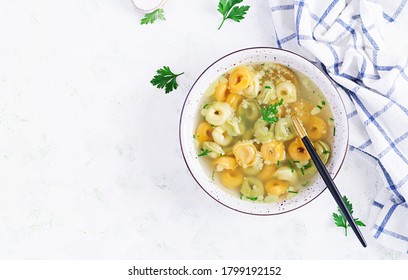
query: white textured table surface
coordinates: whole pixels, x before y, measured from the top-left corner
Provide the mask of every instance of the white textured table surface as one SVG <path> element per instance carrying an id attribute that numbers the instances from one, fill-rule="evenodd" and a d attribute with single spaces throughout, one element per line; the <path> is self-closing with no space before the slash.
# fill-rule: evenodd
<path id="1" fill-rule="evenodd" d="M 202 191 L 189 174 L 180 154 L 178 142 L 178 123 L 181 107 L 188 90 L 196 78 L 210 63 L 227 53 L 244 47 L 274 45 L 267 1 L 254 1 L 247 17 L 242 23 L 226 22 L 222 30 L 216 31 L 221 17 L 216 11 L 217 0 L 170 0 L 164 9 L 168 21 L 146 26 L 139 25 L 141 17 L 130 0 L 57 1 L 53 0 L 4 0 L 0 4 L 0 259 L 106 259 L 125 258 L 148 259 L 199 259 L 204 258 L 227 259 L 395 259 L 408 257 L 381 247 L 371 238 L 367 229 L 362 230 L 368 240 L 369 248 L 363 249 L 353 235 L 345 237 L 341 229 L 333 225 L 331 214 L 337 207 L 327 191 L 310 204 L 296 211 L 274 217 L 255 217 L 234 212 L 215 202 Z M 336 182 L 354 203 L 355 215 L 368 222 L 370 203 L 382 183 L 371 163 L 359 155 L 349 153 Z M 149 82 L 156 69 L 168 64 L 176 72 L 184 71 L 178 90 L 168 95 L 152 87 Z"/>

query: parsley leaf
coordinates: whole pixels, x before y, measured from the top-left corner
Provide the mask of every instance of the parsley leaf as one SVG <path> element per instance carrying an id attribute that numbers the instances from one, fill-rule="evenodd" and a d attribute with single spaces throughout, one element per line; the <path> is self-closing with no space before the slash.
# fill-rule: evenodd
<path id="1" fill-rule="evenodd" d="M 202 152 L 198 154 L 199 157 L 206 156 L 211 152 L 210 150 L 201 148 L 200 151 Z"/>
<path id="2" fill-rule="evenodd" d="M 347 228 L 350 227 L 345 217 L 339 207 L 338 209 L 338 213 L 333 213 L 333 219 L 335 224 L 339 227 L 343 227 L 345 230 L 345 236 L 347 236 Z M 351 203 L 346 196 L 343 196 L 343 201 L 344 201 L 346 205 L 348 210 L 349 210 L 350 214 L 353 214 L 353 207 Z M 354 218 L 354 220 L 357 226 L 360 226 L 365 227 L 366 225 L 361 221 L 357 218 Z"/>
<path id="3" fill-rule="evenodd" d="M 185 73 L 174 74 L 167 65 L 162 68 L 157 70 L 157 76 L 156 74 L 150 82 L 150 83 L 160 89 L 164 88 L 165 86 L 165 92 L 166 94 L 176 89 L 177 89 L 178 85 L 176 79 L 176 78 Z"/>
<path id="4" fill-rule="evenodd" d="M 280 100 L 280 101 L 272 105 L 267 106 L 263 106 L 261 107 L 261 111 L 262 119 L 269 123 L 270 124 L 272 124 L 278 121 L 278 116 L 277 118 L 278 110 L 278 106 L 281 106 L 283 102 L 283 99 Z"/>
<path id="5" fill-rule="evenodd" d="M 147 24 L 151 23 L 152 24 L 157 20 L 155 19 L 166 20 L 164 16 L 164 10 L 160 8 L 159 8 L 150 13 L 146 14 L 145 13 L 145 17 L 141 19 L 141 25 Z"/>
<path id="6" fill-rule="evenodd" d="M 219 0 L 218 9 L 219 12 L 223 15 L 223 19 L 218 29 L 219 30 L 222 26 L 226 19 L 230 19 L 239 22 L 243 19 L 250 7 L 251 6 L 235 6 L 238 4 L 242 2 L 244 0 Z"/>
<path id="7" fill-rule="evenodd" d="M 291 161 L 289 159 L 288 161 L 291 171 L 291 173 L 293 173 L 295 169 L 294 168 Z"/>

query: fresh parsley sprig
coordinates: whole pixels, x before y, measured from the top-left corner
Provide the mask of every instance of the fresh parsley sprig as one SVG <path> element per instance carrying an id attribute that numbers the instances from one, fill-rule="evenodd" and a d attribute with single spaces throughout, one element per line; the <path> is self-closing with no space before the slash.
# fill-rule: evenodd
<path id="1" fill-rule="evenodd" d="M 164 16 L 164 10 L 161 8 L 159 8 L 150 13 L 146 14 L 145 13 L 145 17 L 141 19 L 141 25 L 148 24 L 152 24 L 158 19 L 162 20 L 166 20 Z"/>
<path id="2" fill-rule="evenodd" d="M 277 118 L 278 111 L 278 107 L 282 105 L 283 101 L 283 99 L 280 100 L 280 101 L 271 105 L 267 106 L 263 106 L 261 107 L 261 111 L 262 119 L 269 123 L 270 124 L 272 124 L 278 121 L 278 116 Z"/>
<path id="3" fill-rule="evenodd" d="M 333 213 L 333 219 L 335 223 L 338 227 L 343 227 L 345 230 L 345 236 L 347 236 L 347 228 L 350 227 L 345 217 L 339 207 L 338 209 L 338 213 Z M 343 196 L 343 200 L 345 203 L 351 215 L 352 213 L 353 215 L 353 207 L 351 203 L 346 196 Z M 354 220 L 357 226 L 360 226 L 365 227 L 366 225 L 361 221 L 357 218 L 354 218 Z"/>
<path id="4" fill-rule="evenodd" d="M 163 68 L 157 70 L 157 76 L 156 74 L 150 82 L 150 83 L 160 89 L 165 88 L 165 92 L 166 94 L 176 89 L 177 89 L 178 85 L 176 79 L 176 78 L 185 73 L 174 74 L 170 69 L 168 66 L 163 66 Z"/>
<path id="5" fill-rule="evenodd" d="M 245 16 L 250 7 L 251 6 L 235 6 L 238 4 L 242 2 L 244 0 L 219 0 L 218 9 L 219 12 L 223 15 L 223 19 L 219 27 L 218 26 L 218 30 L 221 28 L 227 18 L 235 21 L 240 22 Z"/>

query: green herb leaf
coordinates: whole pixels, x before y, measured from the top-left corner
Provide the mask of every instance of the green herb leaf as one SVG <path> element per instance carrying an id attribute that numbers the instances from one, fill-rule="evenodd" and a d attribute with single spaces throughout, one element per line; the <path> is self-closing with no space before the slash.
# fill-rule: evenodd
<path id="1" fill-rule="evenodd" d="M 160 8 L 152 12 L 147 14 L 145 14 L 145 17 L 141 19 L 141 25 L 148 24 L 153 24 L 157 19 L 164 20 L 165 20 L 164 14 L 164 10 Z"/>
<path id="2" fill-rule="evenodd" d="M 302 176 L 306 175 L 304 173 L 304 168 L 302 168 L 304 167 L 300 168 L 302 175 Z"/>
<path id="3" fill-rule="evenodd" d="M 334 121 L 334 119 L 332 117 L 328 118 L 332 121 Z"/>
<path id="4" fill-rule="evenodd" d="M 330 154 L 330 150 L 326 150 L 322 153 L 325 154 Z"/>
<path id="5" fill-rule="evenodd" d="M 305 187 L 307 186 L 311 183 L 308 181 L 304 183 L 301 185 Z"/>
<path id="6" fill-rule="evenodd" d="M 278 111 L 278 107 L 282 105 L 283 101 L 283 99 L 280 100 L 280 101 L 271 105 L 267 106 L 261 106 L 261 111 L 262 119 L 269 123 L 270 124 L 272 124 L 278 121 L 278 116 L 277 118 Z"/>
<path id="7" fill-rule="evenodd" d="M 295 170 L 293 166 L 291 161 L 289 159 L 288 162 L 291 169 L 291 173 L 293 173 Z"/>
<path id="8" fill-rule="evenodd" d="M 280 161 L 278 159 L 277 164 L 277 166 L 280 166 Z"/>
<path id="9" fill-rule="evenodd" d="M 219 30 L 222 26 L 226 19 L 230 19 L 236 21 L 236 22 L 240 22 L 245 16 L 250 7 L 251 6 L 235 6 L 238 4 L 242 2 L 244 0 L 219 0 L 218 9 L 219 12 L 223 15 L 223 19 L 218 29 Z"/>
<path id="10" fill-rule="evenodd" d="M 325 105 L 326 103 L 323 99 L 321 103 L 323 105 Z"/>
<path id="11" fill-rule="evenodd" d="M 210 105 L 208 103 L 203 105 L 203 109 L 205 109 Z"/>
<path id="12" fill-rule="evenodd" d="M 366 226 L 364 223 L 357 218 L 354 219 L 354 220 L 356 224 L 356 225 L 364 227 Z"/>
<path id="13" fill-rule="evenodd" d="M 211 152 L 210 150 L 201 148 L 200 151 L 202 152 L 198 154 L 199 157 L 206 156 Z"/>
<path id="14" fill-rule="evenodd" d="M 345 236 L 347 236 L 347 228 L 350 227 L 344 215 L 340 209 L 339 207 L 338 209 L 338 213 L 333 213 L 333 219 L 337 227 L 343 227 L 345 230 Z M 343 196 L 343 200 L 348 210 L 349 210 L 350 214 L 353 214 L 353 206 L 346 196 Z M 354 218 L 354 220 L 357 226 L 360 226 L 365 227 L 366 225 L 361 221 L 357 218 Z"/>
<path id="15" fill-rule="evenodd" d="M 265 86 L 266 89 L 271 89 L 271 86 Z"/>
<path id="16" fill-rule="evenodd" d="M 333 217 L 335 224 L 339 227 L 346 227 L 345 222 L 343 219 L 345 218 L 343 216 L 336 213 L 333 213 Z"/>
<path id="17" fill-rule="evenodd" d="M 315 106 L 321 110 L 322 108 L 323 107 L 319 105 Z"/>
<path id="18" fill-rule="evenodd" d="M 257 200 L 257 197 L 246 197 L 250 200 L 255 201 Z"/>
<path id="19" fill-rule="evenodd" d="M 333 136 L 337 135 L 336 134 L 336 127 L 333 127 Z"/>
<path id="20" fill-rule="evenodd" d="M 296 191 L 288 191 L 288 193 L 292 193 L 297 194 L 299 193 Z"/>
<path id="21" fill-rule="evenodd" d="M 165 88 L 165 92 L 166 94 L 176 89 L 177 89 L 178 85 L 176 79 L 176 78 L 185 73 L 174 74 L 170 69 L 168 66 L 163 66 L 163 68 L 157 70 L 157 76 L 156 74 L 150 82 L 150 83 L 160 89 Z"/>
<path id="22" fill-rule="evenodd" d="M 312 166 L 311 160 L 310 162 L 309 160 L 308 164 L 304 165 L 303 168 L 306 169 L 313 167 Z"/>

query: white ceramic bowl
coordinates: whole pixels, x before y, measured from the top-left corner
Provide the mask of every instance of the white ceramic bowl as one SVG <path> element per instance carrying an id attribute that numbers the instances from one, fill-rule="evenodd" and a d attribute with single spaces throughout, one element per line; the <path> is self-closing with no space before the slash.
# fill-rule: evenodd
<path id="1" fill-rule="evenodd" d="M 197 79 L 190 90 L 184 103 L 180 119 L 179 134 L 182 153 L 188 168 L 194 178 L 204 191 L 214 199 L 225 206 L 240 212 L 257 215 L 271 215 L 284 213 L 298 208 L 308 203 L 322 193 L 326 187 L 320 176 L 316 181 L 293 198 L 277 203 L 270 203 L 254 202 L 240 199 L 237 194 L 227 191 L 216 182 L 211 179 L 211 171 L 203 169 L 194 144 L 193 136 L 200 117 L 199 113 L 203 95 L 206 90 L 213 82 L 217 78 L 229 69 L 241 64 L 253 63 L 276 62 L 297 70 L 303 73 L 313 81 L 326 97 L 332 110 L 335 122 L 336 132 L 331 156 L 327 166 L 332 178 L 336 176 L 345 158 L 348 142 L 348 123 L 344 105 L 339 94 L 331 80 L 319 69 L 306 59 L 294 53 L 285 50 L 266 47 L 257 47 L 239 50 L 222 57 L 209 66 Z"/>

